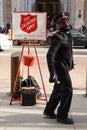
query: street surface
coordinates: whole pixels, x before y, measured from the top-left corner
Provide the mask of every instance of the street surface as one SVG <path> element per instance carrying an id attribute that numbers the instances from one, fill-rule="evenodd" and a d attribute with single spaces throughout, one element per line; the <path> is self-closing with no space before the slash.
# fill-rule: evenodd
<path id="1" fill-rule="evenodd" d="M 86 79 L 87 63 L 87 49 L 73 49 L 74 56 L 74 60 L 75 66 L 74 68 L 70 73 L 72 80 L 74 90 L 75 89 L 86 89 L 86 83 L 87 77 Z M 3 51 L 0 52 L 0 85 L 3 81 L 4 80 L 6 82 L 8 87 L 10 87 L 11 71 L 11 55 L 15 52 L 20 52 L 21 54 L 22 47 L 20 46 L 14 46 L 12 49 Z M 48 80 L 49 78 L 49 74 L 47 65 L 46 60 L 46 55 L 48 48 L 49 47 L 42 47 L 38 46 L 36 47 L 39 60 L 40 66 L 42 73 L 43 79 L 46 86 L 46 89 L 51 88 L 50 86 L 54 84 L 49 84 Z M 42 83 L 40 81 L 40 74 L 36 72 L 38 72 L 39 71 L 37 61 L 37 59 L 35 59 L 35 63 L 33 67 L 30 67 L 30 75 L 34 76 L 39 83 L 41 87 L 42 85 Z M 26 66 L 24 66 L 23 69 L 23 77 L 26 78 L 27 76 L 28 70 Z M 34 47 L 32 45 L 30 48 L 30 53 L 36 56 Z M 27 54 L 28 52 L 28 48 L 26 45 L 24 49 L 24 54 Z"/>

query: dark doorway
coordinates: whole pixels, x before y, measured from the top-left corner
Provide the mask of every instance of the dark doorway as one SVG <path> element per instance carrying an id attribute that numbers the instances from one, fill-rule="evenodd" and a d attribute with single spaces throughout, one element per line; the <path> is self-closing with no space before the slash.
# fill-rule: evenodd
<path id="1" fill-rule="evenodd" d="M 50 22 L 51 22 L 52 18 L 55 13 L 59 13 L 60 11 L 60 4 L 59 0 L 36 0 L 36 11 L 39 12 L 47 12 L 47 18 L 48 26 Z"/>

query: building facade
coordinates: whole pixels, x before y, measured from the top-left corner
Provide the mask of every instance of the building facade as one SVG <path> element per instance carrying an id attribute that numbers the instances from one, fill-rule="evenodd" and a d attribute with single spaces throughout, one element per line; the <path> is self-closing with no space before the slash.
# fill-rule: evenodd
<path id="1" fill-rule="evenodd" d="M 85 13 L 84 8 L 84 3 L 85 5 L 86 3 L 85 8 L 87 8 L 86 4 L 87 6 L 87 3 L 84 2 L 84 0 L 61 0 L 61 11 L 68 11 L 70 14 L 70 20 L 73 26 L 73 27 L 78 28 L 85 24 L 84 17 Z"/>
<path id="2" fill-rule="evenodd" d="M 87 0 L 31 0 L 33 1 L 29 0 L 14 0 L 16 1 L 12 0 L 0 0 L 0 26 L 5 26 L 7 22 L 11 23 L 11 12 L 14 11 L 25 11 L 36 12 L 34 11 L 41 12 L 47 12 L 48 16 L 52 18 L 52 16 L 56 13 L 58 13 L 62 11 L 68 11 L 70 14 L 70 20 L 73 26 L 73 27 L 78 28 L 82 26 L 82 25 L 86 25 L 87 27 L 87 13 L 85 13 L 87 10 Z"/>
<path id="3" fill-rule="evenodd" d="M 85 24 L 84 21 L 84 13 L 85 15 L 84 10 L 84 0 L 76 0 L 75 5 L 75 17 L 74 26 L 78 28 Z"/>
<path id="4" fill-rule="evenodd" d="M 3 11 L 4 5 L 3 0 L 0 0 L 0 26 L 3 27 L 4 27 L 4 9 Z"/>
<path id="5" fill-rule="evenodd" d="M 87 28 L 87 0 L 84 0 L 84 17 L 83 15 L 84 23 L 84 24 Z"/>

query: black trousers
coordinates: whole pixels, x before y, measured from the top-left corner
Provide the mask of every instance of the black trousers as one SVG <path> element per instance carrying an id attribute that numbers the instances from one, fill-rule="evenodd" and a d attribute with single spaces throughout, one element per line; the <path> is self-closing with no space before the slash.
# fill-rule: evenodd
<path id="1" fill-rule="evenodd" d="M 55 83 L 54 86 L 52 93 L 49 99 L 49 102 L 46 104 L 45 111 L 49 113 L 54 113 L 54 112 L 57 107 L 57 116 L 63 118 L 67 117 L 68 115 L 68 114 L 71 104 L 73 92 L 72 89 L 72 84 L 71 79 L 69 73 L 69 72 L 65 67 L 61 66 L 57 67 L 59 66 L 56 66 L 56 72 L 58 76 L 58 78 L 60 82 L 59 84 Z"/>

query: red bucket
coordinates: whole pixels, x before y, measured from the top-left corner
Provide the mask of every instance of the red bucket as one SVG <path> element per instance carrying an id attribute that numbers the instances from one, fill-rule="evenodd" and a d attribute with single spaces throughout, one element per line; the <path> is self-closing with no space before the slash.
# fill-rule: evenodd
<path id="1" fill-rule="evenodd" d="M 29 66 L 33 66 L 34 64 L 35 57 L 31 55 L 26 55 L 22 56 L 24 57 L 24 65 Z"/>

